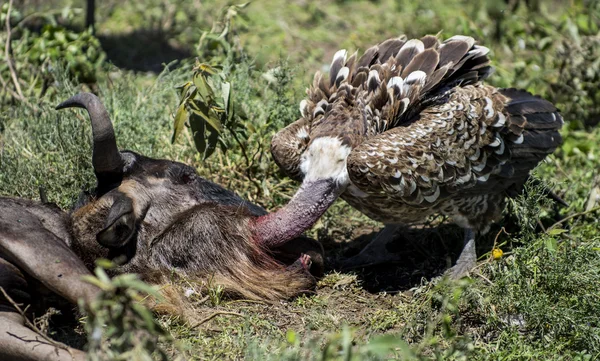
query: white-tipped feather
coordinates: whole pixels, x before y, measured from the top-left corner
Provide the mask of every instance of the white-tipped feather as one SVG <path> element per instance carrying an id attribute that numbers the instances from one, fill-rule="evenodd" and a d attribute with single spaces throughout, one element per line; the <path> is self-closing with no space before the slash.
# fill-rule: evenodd
<path id="1" fill-rule="evenodd" d="M 412 39 L 408 41 L 403 45 L 402 50 L 406 49 L 411 48 L 411 47 L 416 49 L 417 53 L 420 53 L 424 51 L 424 45 L 422 41 L 418 39 Z"/>
<path id="2" fill-rule="evenodd" d="M 496 136 L 493 142 L 488 145 L 492 147 L 497 147 L 501 144 L 502 140 L 497 136 Z"/>
<path id="3" fill-rule="evenodd" d="M 300 103 L 299 108 L 302 116 L 305 117 L 307 116 L 307 112 L 306 114 L 308 102 L 306 99 L 303 99 Z"/>
<path id="4" fill-rule="evenodd" d="M 411 101 L 407 98 L 403 98 L 401 101 L 401 103 L 405 104 L 404 105 L 405 110 L 408 106 L 410 102 Z"/>
<path id="5" fill-rule="evenodd" d="M 457 185 L 461 185 L 465 183 L 466 183 L 471 180 L 472 175 L 473 174 L 469 172 L 464 175 L 456 179 L 456 183 Z"/>
<path id="6" fill-rule="evenodd" d="M 522 144 L 524 140 L 524 137 L 522 133 L 513 143 L 518 144 Z"/>
<path id="7" fill-rule="evenodd" d="M 435 190 L 433 194 L 429 196 L 424 196 L 424 198 L 427 202 L 432 203 L 436 201 L 439 198 L 440 194 L 440 187 L 436 186 L 435 185 Z"/>
<path id="8" fill-rule="evenodd" d="M 456 35 L 454 36 L 453 36 L 444 41 L 444 43 L 447 43 L 453 41 L 464 41 L 468 43 L 470 48 L 471 47 L 473 46 L 475 42 L 474 38 L 468 36 L 460 35 Z"/>
<path id="9" fill-rule="evenodd" d="M 332 64 L 335 63 L 338 58 L 342 58 L 342 64 L 345 63 L 347 52 L 345 49 L 340 49 L 342 50 L 338 50 L 334 55 L 332 62 Z"/>
<path id="10" fill-rule="evenodd" d="M 399 76 L 395 76 L 391 78 L 390 79 L 387 84 L 387 88 L 391 88 L 395 86 L 396 86 L 400 89 L 402 89 L 403 83 L 403 79 Z"/>
<path id="11" fill-rule="evenodd" d="M 313 112 L 313 117 L 315 117 L 319 115 L 320 114 L 325 114 L 325 111 L 328 104 L 327 100 L 323 99 L 317 103 Z"/>
<path id="12" fill-rule="evenodd" d="M 347 67 L 342 67 L 338 73 L 336 79 L 336 83 L 340 83 L 348 77 L 349 73 L 349 68 Z"/>
<path id="13" fill-rule="evenodd" d="M 420 83 L 421 85 L 425 83 L 426 77 L 426 73 L 420 70 L 418 70 L 410 73 L 406 78 L 404 82 L 406 84 L 411 84 Z"/>
<path id="14" fill-rule="evenodd" d="M 478 164 L 472 165 L 472 170 L 477 172 L 481 172 L 485 167 L 486 166 L 486 162 L 484 161 Z"/>
<path id="15" fill-rule="evenodd" d="M 485 117 L 489 119 L 490 118 L 494 115 L 494 112 L 492 100 L 488 97 L 485 97 L 484 99 L 486 103 L 486 105 L 484 108 L 485 113 Z"/>
<path id="16" fill-rule="evenodd" d="M 305 139 L 309 137 L 309 135 L 308 131 L 306 127 L 302 127 L 297 131 L 296 136 L 301 139 Z"/>
<path id="17" fill-rule="evenodd" d="M 505 149 L 505 145 L 504 141 L 501 140 L 499 147 L 494 152 L 497 154 L 503 154 Z"/>
<path id="18" fill-rule="evenodd" d="M 499 128 L 504 126 L 506 121 L 506 118 L 503 113 L 499 112 L 498 113 L 498 117 L 497 121 L 493 124 L 492 123 L 492 127 Z"/>
<path id="19" fill-rule="evenodd" d="M 478 181 L 485 182 L 489 179 L 490 175 L 488 172 L 487 174 L 485 174 L 477 178 Z"/>
<path id="20" fill-rule="evenodd" d="M 411 92 L 411 88 L 421 86 L 425 83 L 426 75 L 423 71 L 418 70 L 409 74 L 404 81 L 402 89 L 402 97 L 409 97 Z"/>
<path id="21" fill-rule="evenodd" d="M 489 49 L 489 48 L 482 46 L 475 46 L 473 49 L 468 52 L 468 54 L 475 56 L 484 56 L 488 54 L 490 50 Z"/>
<path id="22" fill-rule="evenodd" d="M 370 83 L 373 78 L 377 80 L 378 84 L 380 81 L 379 74 L 377 70 L 371 70 L 369 73 L 367 83 Z"/>

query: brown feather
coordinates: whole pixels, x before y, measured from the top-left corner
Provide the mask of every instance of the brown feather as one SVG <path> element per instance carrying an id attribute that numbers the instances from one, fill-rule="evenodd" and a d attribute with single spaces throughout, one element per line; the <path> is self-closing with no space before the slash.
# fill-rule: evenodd
<path id="1" fill-rule="evenodd" d="M 434 49 L 427 49 L 414 57 L 410 63 L 404 69 L 401 76 L 405 77 L 414 71 L 420 70 L 426 73 L 427 76 L 431 75 L 436 68 L 438 64 L 439 60 L 439 56 L 438 52 Z"/>
<path id="2" fill-rule="evenodd" d="M 379 47 L 375 46 L 366 50 L 366 51 L 363 55 L 359 60 L 358 63 L 358 67 L 369 67 L 374 63 L 376 58 L 378 54 L 378 48 Z"/>
<path id="3" fill-rule="evenodd" d="M 439 41 L 437 37 L 432 35 L 427 35 L 420 39 L 423 42 L 425 49 L 432 48 L 437 49 L 439 45 Z"/>
<path id="4" fill-rule="evenodd" d="M 399 52 L 396 58 L 396 62 L 404 68 L 408 65 L 415 56 L 421 52 L 420 49 L 424 47 L 422 41 L 414 39 L 412 41 L 406 42 Z"/>
<path id="5" fill-rule="evenodd" d="M 401 39 L 389 39 L 378 45 L 379 49 L 378 51 L 379 55 L 378 59 L 380 63 L 386 62 L 389 58 L 393 58 L 400 50 L 405 43 L 405 40 Z"/>
<path id="6" fill-rule="evenodd" d="M 449 64 L 455 64 L 468 52 L 470 48 L 467 42 L 461 41 L 454 41 L 445 43 L 440 47 L 439 52 L 439 63 L 440 67 Z"/>

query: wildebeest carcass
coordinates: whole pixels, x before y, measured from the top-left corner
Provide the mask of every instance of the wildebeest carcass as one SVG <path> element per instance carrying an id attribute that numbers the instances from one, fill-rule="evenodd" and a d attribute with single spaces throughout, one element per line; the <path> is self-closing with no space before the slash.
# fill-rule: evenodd
<path id="1" fill-rule="evenodd" d="M 21 199 L 0 197 L 0 285 L 15 302 L 26 304 L 39 283 L 72 303 L 81 298 L 89 301 L 98 292 L 94 287 L 81 281 L 81 276 L 87 274 L 98 258 L 109 258 L 120 264 L 112 273 L 135 272 L 147 281 L 160 284 L 173 273 L 192 279 L 211 279 L 233 294 L 247 298 L 273 300 L 291 297 L 312 288 L 315 280 L 312 274 L 321 274 L 323 265 L 322 248 L 318 243 L 300 235 L 315 220 L 298 217 L 295 223 L 288 220 L 301 208 L 302 199 L 294 199 L 279 211 L 269 214 L 262 208 L 246 201 L 227 189 L 200 177 L 192 166 L 168 160 L 154 159 L 129 151 L 119 151 L 108 113 L 95 94 L 81 93 L 60 104 L 57 108 L 78 107 L 87 109 L 92 123 L 93 141 L 92 163 L 98 184 L 93 191 L 81 195 L 72 212 L 67 214 L 54 205 Z M 32 331 L 23 326 L 23 320 L 4 295 L 0 294 L 0 343 L 0 354 L 13 359 L 34 360 L 49 356 L 59 360 L 64 356 L 48 345 L 42 346 L 25 342 L 25 338 L 34 339 Z"/>

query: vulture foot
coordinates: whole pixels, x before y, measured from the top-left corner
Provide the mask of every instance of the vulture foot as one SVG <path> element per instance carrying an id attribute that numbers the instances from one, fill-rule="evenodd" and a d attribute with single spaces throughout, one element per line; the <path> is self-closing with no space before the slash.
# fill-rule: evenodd
<path id="1" fill-rule="evenodd" d="M 309 273 L 311 268 L 312 262 L 311 256 L 307 254 L 302 253 L 298 259 L 291 265 L 287 269 L 294 270 L 298 270 L 305 271 Z"/>

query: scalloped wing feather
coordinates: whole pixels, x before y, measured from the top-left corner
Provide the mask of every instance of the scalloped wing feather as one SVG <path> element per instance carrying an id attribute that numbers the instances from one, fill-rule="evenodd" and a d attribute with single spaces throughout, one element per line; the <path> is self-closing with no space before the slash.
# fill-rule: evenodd
<path id="1" fill-rule="evenodd" d="M 407 204 L 425 206 L 435 204 L 450 197 L 494 193 L 510 188 L 520 187 L 528 176 L 528 172 L 559 145 L 561 140 L 558 130 L 563 123 L 556 109 L 551 103 L 522 91 L 496 89 L 490 86 L 477 85 L 457 89 L 444 104 L 428 108 L 420 114 L 419 119 L 407 126 L 391 129 L 368 140 L 353 150 L 348 159 L 348 169 L 351 181 L 361 191 L 369 195 L 384 195 Z"/>

